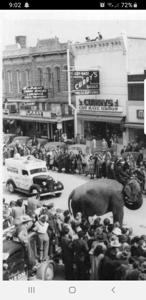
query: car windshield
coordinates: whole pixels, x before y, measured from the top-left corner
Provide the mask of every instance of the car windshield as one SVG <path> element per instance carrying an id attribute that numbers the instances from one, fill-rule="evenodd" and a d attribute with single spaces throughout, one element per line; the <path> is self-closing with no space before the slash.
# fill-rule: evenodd
<path id="1" fill-rule="evenodd" d="M 47 172 L 47 170 L 44 166 L 44 168 L 39 168 L 30 170 L 30 174 L 40 173 L 43 172 Z"/>

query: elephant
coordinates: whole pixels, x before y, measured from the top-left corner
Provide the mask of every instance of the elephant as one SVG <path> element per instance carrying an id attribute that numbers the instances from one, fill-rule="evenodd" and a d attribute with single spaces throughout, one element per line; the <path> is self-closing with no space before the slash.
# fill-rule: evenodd
<path id="1" fill-rule="evenodd" d="M 113 222 L 118 221 L 122 227 L 124 212 L 124 205 L 131 210 L 135 210 L 141 207 L 143 201 L 141 188 L 139 182 L 134 178 L 130 179 L 125 186 L 113 179 L 102 178 L 92 182 L 90 181 L 83 184 L 73 190 L 70 195 L 68 199 L 68 206 L 70 213 L 75 216 L 77 212 L 81 212 L 85 217 L 93 216 L 94 215 L 101 216 L 109 212 L 113 212 Z"/>

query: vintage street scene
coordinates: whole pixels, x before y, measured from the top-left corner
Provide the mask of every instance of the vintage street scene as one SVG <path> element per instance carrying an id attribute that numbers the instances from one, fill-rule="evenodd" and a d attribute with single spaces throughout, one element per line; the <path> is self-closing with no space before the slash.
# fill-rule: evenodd
<path id="1" fill-rule="evenodd" d="M 2 68 L 2 155 L 2 172 L 3 250 L 2 264 L 3 268 L 3 281 L 31 280 L 137 280 L 146 280 L 146 136 L 144 132 L 144 83 L 146 79 L 146 28 L 146 21 L 90 21 L 57 21 L 24 21 L 7 22 L 3 39 Z"/>

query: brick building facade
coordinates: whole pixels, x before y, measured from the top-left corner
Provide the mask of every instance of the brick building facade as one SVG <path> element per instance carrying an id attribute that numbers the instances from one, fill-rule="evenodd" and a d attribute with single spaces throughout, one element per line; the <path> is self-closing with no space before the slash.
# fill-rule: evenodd
<path id="1" fill-rule="evenodd" d="M 73 119 L 72 110 L 68 105 L 68 99 L 67 62 L 67 43 L 60 43 L 57 37 L 50 39 L 37 41 L 36 47 L 26 47 L 26 37 L 22 36 L 16 38 L 16 44 L 12 46 L 7 46 L 3 53 L 3 99 L 9 109 L 6 115 L 4 109 L 4 116 L 5 124 L 8 123 L 14 119 L 15 127 L 20 126 L 25 135 L 26 134 L 30 133 L 30 128 L 33 127 L 33 131 L 39 131 L 39 135 L 44 135 L 52 140 L 55 132 L 57 129 L 58 116 L 62 125 L 62 129 L 71 139 L 73 136 Z M 22 99 L 22 89 L 25 87 L 34 87 L 34 86 L 46 88 L 48 93 L 46 98 L 34 99 Z M 26 114 L 26 118 L 22 118 L 21 109 L 28 109 L 28 104 L 31 110 L 50 112 L 50 117 L 46 118 L 37 116 L 37 118 L 33 112 L 33 117 Z M 70 53 L 70 59 L 72 66 L 74 59 L 72 53 Z M 42 123 L 46 129 L 45 134 L 41 132 Z M 13 106 L 13 111 L 11 111 L 11 106 Z M 15 112 L 14 105 L 16 108 L 16 112 Z"/>

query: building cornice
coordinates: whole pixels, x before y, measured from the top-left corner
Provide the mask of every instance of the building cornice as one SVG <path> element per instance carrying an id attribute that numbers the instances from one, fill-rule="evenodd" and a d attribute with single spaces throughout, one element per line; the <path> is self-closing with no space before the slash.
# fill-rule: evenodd
<path id="1" fill-rule="evenodd" d="M 116 51 L 120 50 L 124 52 L 126 51 L 124 40 L 122 36 L 120 37 L 110 39 L 100 40 L 92 41 L 81 43 L 74 43 L 76 44 L 72 45 L 72 48 L 75 53 L 91 52 L 95 52 L 112 51 Z"/>

